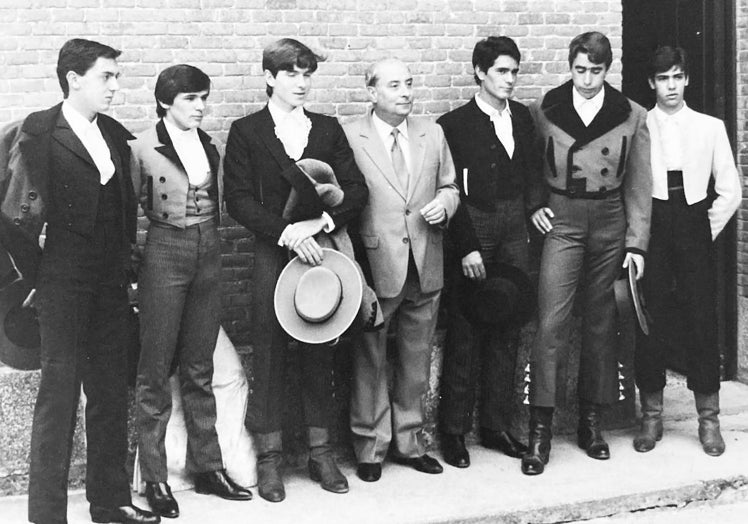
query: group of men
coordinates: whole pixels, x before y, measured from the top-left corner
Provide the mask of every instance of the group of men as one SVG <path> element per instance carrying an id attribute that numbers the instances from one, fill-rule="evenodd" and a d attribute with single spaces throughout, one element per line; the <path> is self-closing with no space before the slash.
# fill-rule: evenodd
<path id="1" fill-rule="evenodd" d="M 325 251 L 315 239 L 350 225 L 366 254 L 361 256 L 385 321 L 379 329 L 365 329 L 354 349 L 350 420 L 358 477 L 367 482 L 379 481 L 385 457 L 425 473 L 442 473 L 441 463 L 426 453 L 423 399 L 429 384 L 431 344 L 446 273 L 448 326 L 439 410 L 443 458 L 459 469 L 471 465 L 464 437 L 473 427 L 476 381 L 482 396 L 479 414 L 481 444 L 520 459 L 523 474 L 541 474 L 548 463 L 560 360 L 569 342 L 573 307 L 579 289 L 583 319 L 579 380 L 578 445 L 596 460 L 611 456 L 599 421 L 604 408 L 617 400 L 614 280 L 631 264 L 643 284 L 653 319 L 653 335 L 641 335 L 636 354 L 636 373 L 642 401 L 642 426 L 634 447 L 648 452 L 662 436 L 662 394 L 665 365 L 657 335 L 669 290 L 677 286 L 689 307 L 688 386 L 695 392 L 703 451 L 716 456 L 725 450 L 718 423 L 719 363 L 711 298 L 712 243 L 740 203 L 741 184 L 722 122 L 690 110 L 682 100 L 689 69 L 682 49 L 666 47 L 656 50 L 648 78 L 658 103 L 649 113 L 605 82 L 613 58 L 608 38 L 594 31 L 574 37 L 568 50 L 571 79 L 528 107 L 512 100 L 521 54 L 510 37 L 489 37 L 476 44 L 472 64 L 479 91 L 468 103 L 433 122 L 413 118 L 413 77 L 406 64 L 391 58 L 369 66 L 364 81 L 373 109 L 347 124 L 303 109 L 320 57 L 295 39 L 282 39 L 265 48 L 262 63 L 269 99 L 266 108 L 233 122 L 226 147 L 223 182 L 209 174 L 217 171 L 208 135 L 181 136 L 200 125 L 210 86 L 201 75 L 156 95 L 162 126 L 137 138 L 136 157 L 171 161 L 168 175 L 151 168 L 148 184 L 132 184 L 129 132 L 105 114 L 118 88 L 117 50 L 78 38 L 63 45 L 56 68 L 66 101 L 48 110 L 32 114 L 3 133 L 0 160 L 2 192 L 0 238 L 23 278 L 38 291 L 26 301 L 40 312 L 42 373 L 33 424 L 28 519 L 37 524 L 66 523 L 66 487 L 77 403 L 81 382 L 87 397 L 88 462 L 86 488 L 93 522 L 149 523 L 180 514 L 159 462 L 169 405 L 161 390 L 174 355 L 187 359 L 183 334 L 157 359 L 162 372 L 146 384 L 138 427 L 151 428 L 150 452 L 157 451 L 146 493 L 152 512 L 133 507 L 124 468 L 127 448 L 124 326 L 127 280 L 138 198 L 153 223 L 180 231 L 181 250 L 192 236 L 200 247 L 212 230 L 199 214 L 225 198 L 229 215 L 255 235 L 254 316 L 256 325 L 247 421 L 257 448 L 258 494 L 272 502 L 284 500 L 282 452 L 288 340 L 273 311 L 273 288 L 291 253 L 310 266 L 324 265 Z M 486 325 L 473 322 L 464 309 L 466 296 L 515 270 L 529 273 L 528 222 L 545 236 L 538 283 L 539 326 L 530 358 L 530 425 L 527 445 L 509 433 L 519 327 L 516 317 Z M 309 477 L 331 492 L 346 493 L 349 487 L 331 452 L 328 431 L 332 407 L 333 363 L 329 345 L 303 343 L 299 349 L 303 416 L 309 443 Z M 210 402 L 210 367 L 200 369 L 216 341 L 210 330 L 193 360 L 180 360 L 189 381 L 191 431 L 201 434 L 189 454 L 200 454 L 200 442 L 215 443 L 215 402 Z M 235 499 L 250 498 L 221 469 L 219 449 L 208 459 L 191 456 L 201 491 Z M 304 158 L 328 163 L 345 198 L 334 207 L 323 206 L 300 171 Z M 388 392 L 387 332 L 396 317 L 393 385 Z M 293 187 L 302 195 L 303 210 L 289 217 L 286 206 Z M 160 185 L 189 179 L 178 202 Z M 195 307 L 209 303 L 208 295 L 197 294 Z M 46 223 L 46 241 L 40 249 L 38 236 Z M 201 142 L 207 155 L 193 155 Z M 715 197 L 706 193 L 712 177 Z"/>

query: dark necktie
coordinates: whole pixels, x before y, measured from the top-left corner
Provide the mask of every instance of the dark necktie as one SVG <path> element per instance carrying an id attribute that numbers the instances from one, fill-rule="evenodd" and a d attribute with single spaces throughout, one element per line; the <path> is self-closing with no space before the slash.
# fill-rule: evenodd
<path id="1" fill-rule="evenodd" d="M 409 173 L 403 152 L 399 145 L 398 138 L 400 131 L 394 127 L 391 133 L 393 137 L 393 143 L 391 149 L 391 156 L 394 170 L 403 191 L 407 194 L 408 188 Z"/>

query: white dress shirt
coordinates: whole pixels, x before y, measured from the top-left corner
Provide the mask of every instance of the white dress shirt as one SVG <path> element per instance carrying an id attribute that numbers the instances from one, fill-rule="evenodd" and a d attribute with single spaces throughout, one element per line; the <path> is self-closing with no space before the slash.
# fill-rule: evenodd
<path id="1" fill-rule="evenodd" d="M 199 138 L 196 128 L 185 130 L 180 129 L 164 117 L 163 121 L 166 129 L 172 141 L 174 147 L 184 167 L 191 185 L 198 186 L 204 183 L 211 174 L 210 165 L 202 143 Z"/>
<path id="2" fill-rule="evenodd" d="M 105 185 L 111 178 L 114 175 L 115 167 L 111 158 L 111 152 L 97 124 L 97 117 L 91 122 L 79 112 L 65 99 L 62 104 L 62 112 L 64 117 L 91 157 L 100 174 L 100 181 L 101 185 Z"/>
<path id="3" fill-rule="evenodd" d="M 574 87 L 572 88 L 573 104 L 574 108 L 585 126 L 589 126 L 602 107 L 604 100 L 604 88 L 599 91 L 596 95 L 589 99 L 583 97 Z"/>
<path id="4" fill-rule="evenodd" d="M 275 103 L 271 99 L 268 104 L 268 108 L 275 124 L 275 132 L 276 136 L 282 143 L 287 155 L 295 161 L 300 159 L 308 143 L 308 138 L 312 125 L 311 121 L 304 113 L 303 106 L 298 106 L 289 112 L 285 111 Z"/>
<path id="5" fill-rule="evenodd" d="M 505 149 L 510 159 L 513 157 L 515 143 L 513 135 L 512 118 L 509 102 L 505 101 L 505 108 L 500 111 L 492 106 L 481 98 L 477 93 L 475 99 L 477 105 L 480 110 L 489 116 L 492 123 L 497 137 Z"/>
<path id="6" fill-rule="evenodd" d="M 391 161 L 391 150 L 394 142 L 394 138 L 392 134 L 394 127 L 384 121 L 373 112 L 372 115 L 372 120 L 376 131 L 383 143 Z M 409 173 L 412 173 L 412 163 L 410 151 L 410 146 L 408 134 L 407 119 L 404 119 L 397 127 L 399 132 L 398 143 L 403 154 Z"/>
<path id="7" fill-rule="evenodd" d="M 683 167 L 682 149 L 683 139 L 682 133 L 687 113 L 682 110 L 685 108 L 685 104 L 680 110 L 673 114 L 668 114 L 663 111 L 656 105 L 653 110 L 653 115 L 657 122 L 660 133 L 660 145 L 665 165 L 667 171 L 680 171 Z"/>

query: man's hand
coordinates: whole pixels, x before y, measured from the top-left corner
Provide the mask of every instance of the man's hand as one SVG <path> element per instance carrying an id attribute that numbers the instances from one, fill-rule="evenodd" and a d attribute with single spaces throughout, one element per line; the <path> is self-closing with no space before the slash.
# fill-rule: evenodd
<path id="1" fill-rule="evenodd" d="M 285 228 L 280 237 L 278 245 L 283 246 L 295 251 L 303 242 L 320 232 L 326 224 L 325 218 L 319 217 L 320 218 L 306 220 L 290 224 Z"/>
<path id="2" fill-rule="evenodd" d="M 35 296 L 36 290 L 35 288 L 30 291 L 30 292 L 23 302 L 22 304 L 22 308 L 35 307 Z"/>
<path id="3" fill-rule="evenodd" d="M 644 261 L 644 257 L 640 254 L 628 252 L 625 257 L 622 267 L 627 269 L 632 262 L 636 270 L 636 280 L 640 280 L 644 273 L 645 262 Z"/>
<path id="4" fill-rule="evenodd" d="M 435 198 L 421 209 L 420 213 L 429 225 L 438 225 L 445 221 L 447 217 L 446 209 L 442 203 L 437 199 Z"/>
<path id="5" fill-rule="evenodd" d="M 298 255 L 302 262 L 314 266 L 321 264 L 323 257 L 323 253 L 322 249 L 313 237 L 309 237 L 298 245 L 293 251 Z"/>
<path id="6" fill-rule="evenodd" d="M 554 218 L 555 216 L 552 210 L 548 207 L 542 207 L 533 213 L 531 217 L 531 221 L 538 231 L 544 234 L 548 233 L 553 227 L 550 219 Z"/>
<path id="7" fill-rule="evenodd" d="M 485 267 L 481 255 L 479 251 L 471 251 L 469 254 L 462 258 L 462 271 L 464 276 L 472 280 L 484 280 L 486 277 Z"/>

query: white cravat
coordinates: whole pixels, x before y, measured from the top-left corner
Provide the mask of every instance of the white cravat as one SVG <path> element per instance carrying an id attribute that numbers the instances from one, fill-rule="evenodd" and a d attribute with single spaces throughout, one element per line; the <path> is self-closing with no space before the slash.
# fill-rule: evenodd
<path id="1" fill-rule="evenodd" d="M 682 140 L 683 142 L 682 132 L 684 121 L 682 108 L 677 112 L 671 115 L 664 112 L 657 106 L 655 106 L 654 113 L 660 132 L 660 144 L 666 169 L 668 171 L 682 171 L 683 167 L 682 151 L 683 151 Z"/>
<path id="2" fill-rule="evenodd" d="M 111 152 L 97 124 L 97 117 L 91 122 L 79 112 L 66 100 L 62 103 L 62 112 L 64 117 L 91 157 L 100 174 L 100 181 L 101 185 L 105 185 L 115 173 L 115 167 L 111 158 Z"/>
<path id="3" fill-rule="evenodd" d="M 604 100 L 604 88 L 601 89 L 596 95 L 589 99 L 584 97 L 574 88 L 572 88 L 573 98 L 573 104 L 576 111 L 585 126 L 589 126 L 590 124 L 602 107 Z"/>
<path id="4" fill-rule="evenodd" d="M 505 108 L 501 111 L 495 108 L 486 102 L 477 94 L 475 96 L 476 103 L 481 111 L 488 115 L 494 127 L 495 133 L 497 137 L 504 147 L 510 159 L 512 158 L 515 146 L 515 142 L 513 137 L 512 116 L 508 100 L 505 103 Z"/>
<path id="5" fill-rule="evenodd" d="M 199 138 L 196 128 L 185 130 L 181 130 L 164 117 L 163 121 L 168 134 L 187 174 L 190 184 L 194 186 L 198 186 L 202 184 L 207 180 L 211 173 L 210 166 L 205 150 Z"/>
<path id="6" fill-rule="evenodd" d="M 296 162 L 300 159 L 308 143 L 308 139 L 312 124 L 310 119 L 304 114 L 303 107 L 299 106 L 288 112 L 285 111 L 276 104 L 271 99 L 268 104 L 268 108 L 275 124 L 275 131 L 276 137 L 280 140 L 284 147 L 286 154 Z"/>
<path id="7" fill-rule="evenodd" d="M 378 117 L 376 113 L 372 113 L 372 120 L 376 131 L 383 143 L 386 150 L 392 161 L 392 147 L 395 139 L 392 133 L 393 127 Z M 407 123 L 407 118 L 397 126 L 399 132 L 398 139 L 398 144 L 403 154 L 405 162 L 409 172 L 412 172 L 409 137 Z"/>

